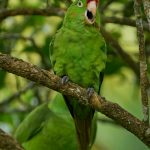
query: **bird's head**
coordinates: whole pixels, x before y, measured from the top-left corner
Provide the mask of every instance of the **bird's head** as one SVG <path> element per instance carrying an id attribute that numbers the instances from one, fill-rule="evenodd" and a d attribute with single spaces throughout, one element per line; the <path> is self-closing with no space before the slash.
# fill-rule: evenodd
<path id="1" fill-rule="evenodd" d="M 65 23 L 69 24 L 70 26 L 74 26 L 77 25 L 75 26 L 79 25 L 77 26 L 88 25 L 99 24 L 99 17 L 98 13 L 97 9 L 98 11 L 98 6 L 99 0 L 75 0 L 75 1 L 69 8 L 66 15 L 65 19 Z"/>

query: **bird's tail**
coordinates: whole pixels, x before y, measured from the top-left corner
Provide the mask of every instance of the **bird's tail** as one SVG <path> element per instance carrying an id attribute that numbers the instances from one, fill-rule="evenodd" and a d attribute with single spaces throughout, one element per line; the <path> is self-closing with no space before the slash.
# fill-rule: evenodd
<path id="1" fill-rule="evenodd" d="M 90 150 L 91 147 L 94 141 L 96 133 L 96 121 L 97 120 L 93 121 L 94 112 L 95 112 L 92 108 L 86 107 L 78 103 L 77 100 L 73 101 L 74 100 L 70 101 L 69 98 L 70 97 L 64 96 L 65 100 L 65 101 L 72 116 L 74 120 L 75 124 L 76 131 L 79 144 L 80 150 Z M 72 101 L 72 105 L 71 103 Z"/>
<path id="2" fill-rule="evenodd" d="M 90 150 L 92 143 L 91 144 L 92 134 L 92 117 L 90 120 L 89 118 L 85 119 L 79 119 L 79 118 L 74 116 L 74 120 L 77 134 L 77 136 L 79 144 L 80 150 Z"/>

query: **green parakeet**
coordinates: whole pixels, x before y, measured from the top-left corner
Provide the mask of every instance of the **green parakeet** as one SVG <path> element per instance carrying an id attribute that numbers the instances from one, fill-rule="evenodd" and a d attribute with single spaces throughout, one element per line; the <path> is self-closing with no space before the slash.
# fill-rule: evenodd
<path id="1" fill-rule="evenodd" d="M 99 31 L 100 27 L 100 21 L 98 9 L 98 0 L 76 0 L 68 9 L 64 19 L 63 24 L 61 28 L 56 34 L 50 45 L 50 57 L 55 75 L 61 76 L 64 81 L 66 76 L 69 77 L 69 80 L 79 85 L 88 89 L 93 88 L 99 94 L 101 84 L 103 79 L 103 73 L 105 66 L 107 57 L 106 56 L 106 45 L 104 40 L 102 36 Z M 92 131 L 94 111 L 90 106 L 86 106 L 79 103 L 75 98 L 64 96 L 65 101 L 74 120 L 79 143 L 81 150 L 90 150 L 93 140 L 93 131 Z"/>
<path id="2" fill-rule="evenodd" d="M 39 106 L 30 113 L 23 121 L 19 126 L 16 131 L 15 133 L 15 137 L 22 145 L 25 149 L 26 150 L 77 150 L 78 148 L 78 143 L 76 137 L 76 133 L 72 118 L 71 117 L 69 113 L 61 95 L 59 94 L 50 102 L 49 107 L 46 103 Z"/>

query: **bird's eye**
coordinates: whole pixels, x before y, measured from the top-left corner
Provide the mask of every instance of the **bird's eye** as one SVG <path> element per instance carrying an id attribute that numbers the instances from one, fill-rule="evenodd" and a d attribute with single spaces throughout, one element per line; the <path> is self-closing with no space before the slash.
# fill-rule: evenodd
<path id="1" fill-rule="evenodd" d="M 80 0 L 79 0 L 77 4 L 78 7 L 83 7 L 83 2 Z"/>

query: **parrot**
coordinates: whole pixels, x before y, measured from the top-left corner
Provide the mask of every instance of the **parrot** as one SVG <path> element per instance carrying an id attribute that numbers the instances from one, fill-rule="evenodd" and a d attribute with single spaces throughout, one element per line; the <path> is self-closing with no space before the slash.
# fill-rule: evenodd
<path id="1" fill-rule="evenodd" d="M 106 43 L 103 37 L 100 32 L 100 16 L 98 8 L 99 0 L 75 0 L 68 8 L 61 27 L 56 33 L 53 38 L 50 44 L 50 58 L 53 70 L 55 74 L 61 77 L 60 83 L 63 85 L 70 81 L 75 83 L 82 87 L 87 89 L 87 93 L 90 98 L 94 90 L 100 95 L 100 89 L 103 79 L 107 58 L 107 52 Z M 64 99 L 67 106 L 74 121 L 79 148 L 81 150 L 90 150 L 94 141 L 96 129 L 96 123 L 94 123 L 94 118 L 95 110 L 88 105 L 84 105 L 75 98 L 70 96 L 63 95 Z"/>
<path id="2" fill-rule="evenodd" d="M 32 111 L 26 117 L 17 128 L 14 134 L 14 136 L 19 143 L 26 149 L 24 150 L 75 150 L 79 149 L 78 146 L 78 142 L 76 138 L 76 133 L 73 121 L 67 108 L 62 96 L 61 95 L 57 93 L 55 97 L 48 103 L 44 103 L 38 106 Z"/>

